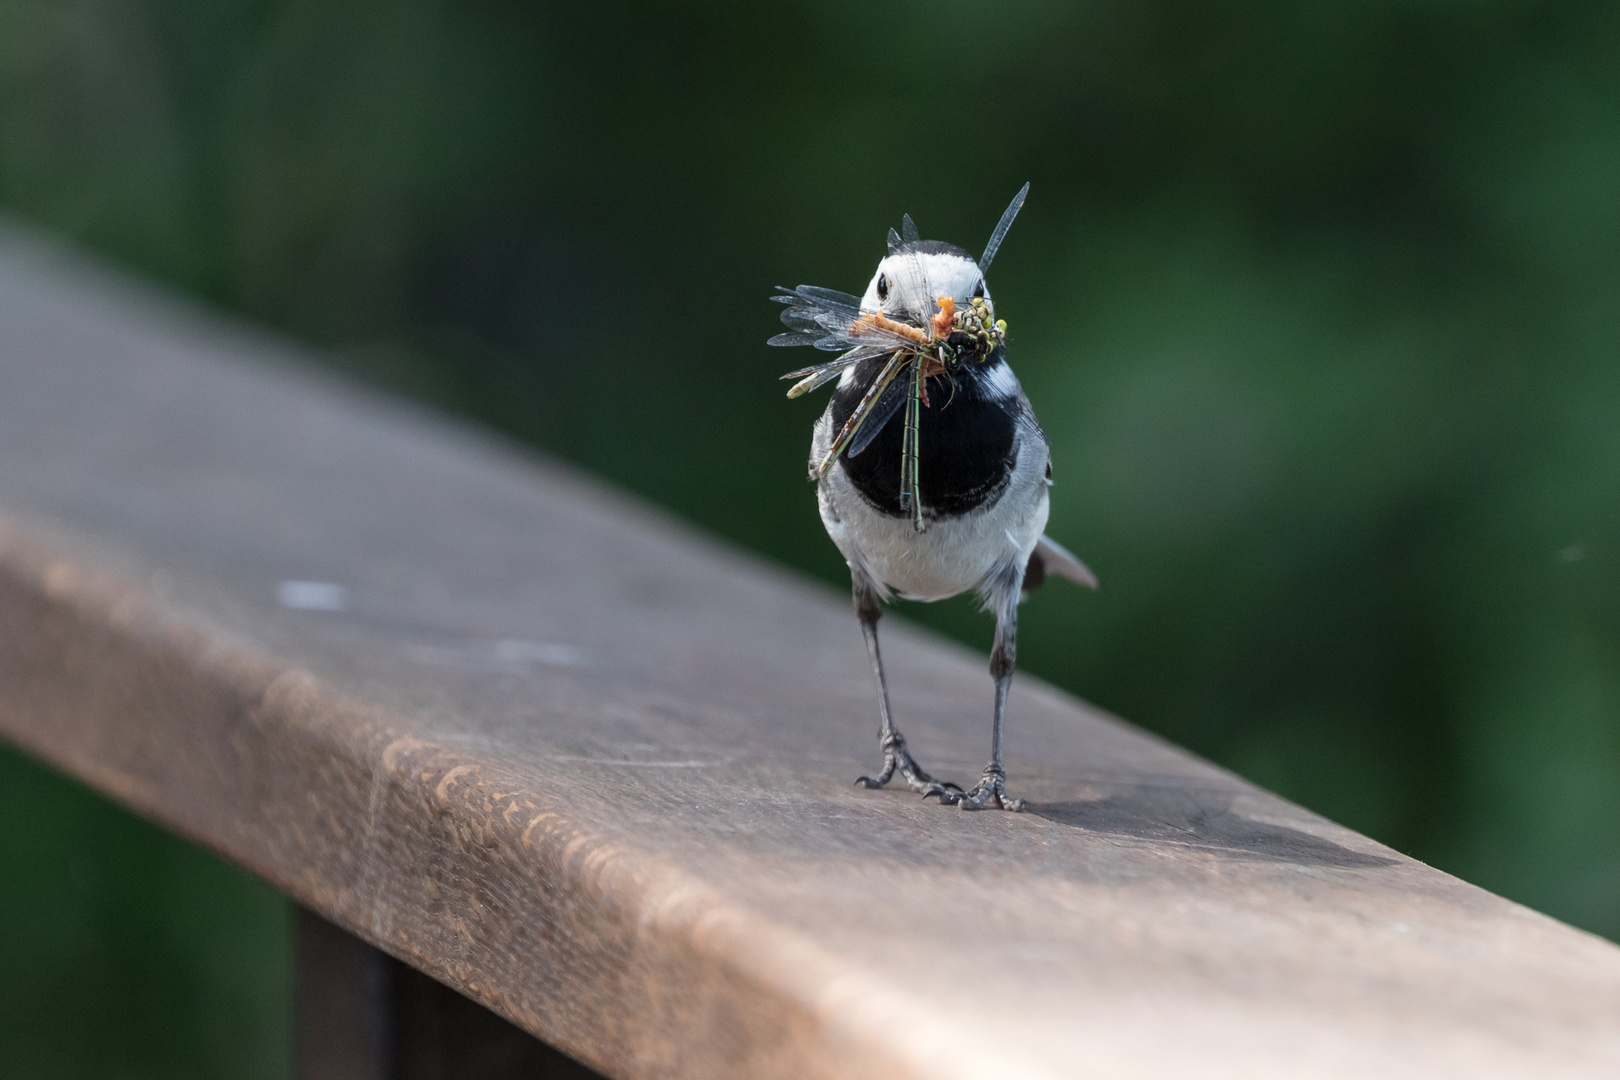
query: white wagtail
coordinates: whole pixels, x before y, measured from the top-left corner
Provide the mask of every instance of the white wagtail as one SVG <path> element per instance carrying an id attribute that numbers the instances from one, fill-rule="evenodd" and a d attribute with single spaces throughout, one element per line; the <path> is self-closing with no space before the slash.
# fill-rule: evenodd
<path id="1" fill-rule="evenodd" d="M 779 290 L 783 322 L 792 329 L 769 340 L 771 345 L 808 345 L 840 355 L 783 377 L 797 380 L 787 396 L 796 397 L 837 378 L 832 400 L 814 427 L 810 465 L 824 525 L 851 569 L 855 605 L 879 691 L 883 770 L 856 783 L 873 789 L 885 786 L 898 768 L 912 790 L 966 808 L 1022 809 L 1024 801 L 1006 796 L 1002 752 L 1006 700 L 1015 663 L 1016 615 L 1021 595 L 1052 573 L 1095 589 L 1096 579 L 1083 563 L 1042 533 L 1049 515 L 1050 446 L 1005 356 L 1006 322 L 997 320 L 984 276 L 1029 191 L 1026 183 L 1002 217 L 978 262 L 954 244 L 922 240 L 908 214 L 901 232 L 889 231 L 888 249 L 863 297 L 810 286 Z M 908 600 L 935 601 L 973 590 L 997 620 L 990 665 L 995 689 L 991 760 L 971 792 L 933 778 L 917 764 L 892 720 L 876 630 L 882 603 L 896 593 Z"/>

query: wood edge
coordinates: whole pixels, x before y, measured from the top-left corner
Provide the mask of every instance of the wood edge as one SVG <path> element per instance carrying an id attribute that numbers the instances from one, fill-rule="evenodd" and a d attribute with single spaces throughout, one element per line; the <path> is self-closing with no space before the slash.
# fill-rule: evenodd
<path id="1" fill-rule="evenodd" d="M 199 815 L 97 748 L 84 753 L 0 696 L 0 736 L 139 814 L 261 877 L 284 894 L 603 1072 L 630 1080 L 644 1076 L 916 1077 L 945 1066 L 937 1048 L 954 1045 L 957 1064 L 971 1048 L 889 980 L 850 969 L 814 942 L 730 901 L 695 876 L 623 841 L 597 835 L 570 816 L 566 800 L 554 799 L 514 837 L 509 814 L 489 817 L 489 794 L 512 778 L 501 764 L 409 733 L 412 725 L 350 698 L 309 673 L 179 618 L 148 591 L 75 555 L 62 555 L 58 530 L 0 513 L 0 593 L 49 611 L 61 624 L 112 637 L 53 672 L 82 708 L 146 687 L 181 669 L 212 697 L 245 706 L 258 726 L 334 759 L 336 771 L 367 776 L 426 806 L 428 790 L 450 796 L 435 807 L 543 876 L 564 876 L 572 899 L 567 914 L 633 959 L 640 949 L 664 956 L 641 974 L 656 979 L 656 968 L 687 971 L 679 986 L 648 988 L 679 994 L 725 991 L 724 1008 L 772 1013 L 765 1030 L 782 1036 L 770 1045 L 738 1045 L 734 1032 L 710 1032 L 711 1048 L 668 1041 L 695 1034 L 689 1026 L 632 1033 L 636 1045 L 612 1044 L 537 1007 L 526 988 L 493 983 L 420 944 L 400 921 L 379 921 L 382 896 L 364 894 L 365 883 L 325 879 L 252 847 L 253 823 Z M 14 652 L 18 619 L 0 619 L 0 650 Z M 80 662 L 110 649 L 123 653 L 115 664 L 93 671 Z M 90 715 L 91 723 L 118 723 L 117 718 Z M 427 766 L 421 781 L 403 774 Z"/>

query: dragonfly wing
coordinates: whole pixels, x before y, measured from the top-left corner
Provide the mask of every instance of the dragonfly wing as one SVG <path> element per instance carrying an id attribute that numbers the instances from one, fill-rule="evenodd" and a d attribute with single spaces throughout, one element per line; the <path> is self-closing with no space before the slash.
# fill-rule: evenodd
<path id="1" fill-rule="evenodd" d="M 840 351 L 860 346 L 882 346 L 887 349 L 916 347 L 915 340 L 867 321 L 856 327 L 856 323 L 863 318 L 860 298 L 838 291 L 814 286 L 802 285 L 792 289 L 782 288 L 772 299 L 787 306 L 780 319 L 793 332 L 772 338 L 770 343 L 785 345 L 811 345 L 825 351 Z"/>
<path id="2" fill-rule="evenodd" d="M 781 347 L 792 346 L 813 345 L 823 335 L 813 332 L 788 332 L 778 334 L 768 339 L 767 345 Z"/>
<path id="3" fill-rule="evenodd" d="M 855 437 L 851 441 L 845 452 L 846 458 L 854 458 L 869 446 L 905 404 L 910 390 L 909 380 L 894 379 L 872 408 Z"/>
<path id="4" fill-rule="evenodd" d="M 889 351 L 885 348 L 869 346 L 860 346 L 849 350 L 833 360 L 817 362 L 795 371 L 784 374 L 781 379 L 795 379 L 828 370 L 838 371 L 845 368 L 882 355 Z"/>
<path id="5" fill-rule="evenodd" d="M 834 360 L 809 366 L 786 374 L 781 378 L 799 380 L 788 392 L 787 397 L 795 398 L 818 388 L 841 374 L 847 369 L 865 360 L 883 355 L 886 350 L 869 347 L 859 347 L 848 351 Z"/>
<path id="6" fill-rule="evenodd" d="M 802 285 L 792 292 L 803 298 L 810 299 L 828 309 L 844 309 L 858 315 L 861 307 L 861 297 L 839 291 L 816 286 Z"/>
<path id="7" fill-rule="evenodd" d="M 1027 181 L 1014 198 L 999 221 L 983 253 L 978 261 L 978 266 L 981 274 L 986 274 L 1001 244 L 1027 197 L 1030 185 Z"/>

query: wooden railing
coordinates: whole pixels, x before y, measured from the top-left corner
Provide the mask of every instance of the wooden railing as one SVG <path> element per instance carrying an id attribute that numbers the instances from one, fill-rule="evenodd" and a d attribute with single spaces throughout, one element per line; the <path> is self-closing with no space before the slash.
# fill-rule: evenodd
<path id="1" fill-rule="evenodd" d="M 612 1078 L 1009 1077 L 1620 1076 L 1620 949 L 1400 856 L 1026 677 L 1013 690 L 1008 760 L 1030 813 L 969 813 L 849 784 L 875 754 L 870 677 L 847 600 L 697 535 L 657 512 L 483 435 L 335 382 L 288 351 L 13 236 L 0 246 L 0 734 L 97 789 L 257 873 L 308 909 L 305 955 L 306 1075 L 321 1075 L 321 1054 L 385 1076 L 430 1025 L 399 1011 L 432 995 L 375 992 L 378 958 L 318 915 Z M 983 657 L 886 623 L 889 666 L 910 743 L 948 775 L 973 776 L 982 764 L 988 686 Z M 436 1043 L 454 1075 L 472 1076 L 476 1031 Z"/>

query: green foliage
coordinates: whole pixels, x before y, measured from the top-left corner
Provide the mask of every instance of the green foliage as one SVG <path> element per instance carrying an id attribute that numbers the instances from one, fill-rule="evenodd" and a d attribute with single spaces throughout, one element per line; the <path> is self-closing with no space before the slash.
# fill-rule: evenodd
<path id="1" fill-rule="evenodd" d="M 1620 937 L 1620 365 L 1620 198 L 1620 14 L 1612 5 L 1520 1 L 1207 4 L 1190 0 L 870 6 L 437 4 L 424 2 L 0 2 L 0 203 L 224 306 L 318 342 L 354 372 L 477 418 L 598 471 L 739 541 L 841 583 L 802 474 L 816 403 L 783 401 L 769 286 L 802 282 L 857 290 L 904 210 L 930 235 L 977 247 L 1020 182 L 1033 180 L 1032 198 L 997 261 L 993 289 L 1015 334 L 1010 353 L 1056 447 L 1053 534 L 1091 561 L 1104 581 L 1095 598 L 1051 585 L 1025 609 L 1024 666 L 1333 817 L 1466 878 L 1601 933 Z M 909 612 L 976 643 L 990 630 L 964 603 Z"/>
<path id="2" fill-rule="evenodd" d="M 0 956 L 0 1075 L 31 1080 L 81 1080 L 92 1077 L 167 1080 L 172 1077 L 269 1080 L 290 1075 L 290 923 L 287 903 L 269 887 L 6 748 L 0 750 Z"/>

